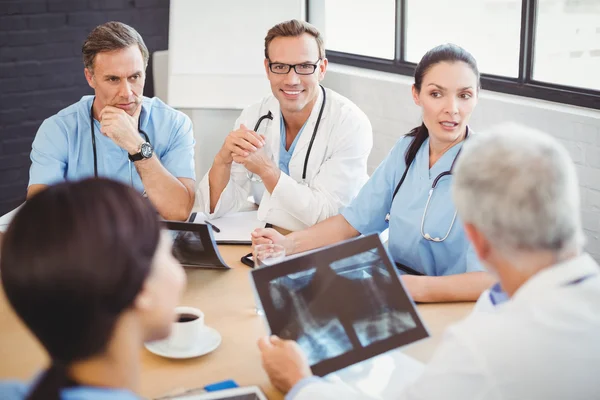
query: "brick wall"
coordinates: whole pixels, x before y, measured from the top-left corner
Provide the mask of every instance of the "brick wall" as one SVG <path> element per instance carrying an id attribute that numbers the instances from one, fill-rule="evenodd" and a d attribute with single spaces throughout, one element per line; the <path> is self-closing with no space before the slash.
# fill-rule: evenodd
<path id="1" fill-rule="evenodd" d="M 92 92 L 84 78 L 81 56 L 81 46 L 87 35 L 95 26 L 113 20 L 124 22 L 134 27 L 142 36 L 150 52 L 168 48 L 169 0 L 0 0 L 0 215 L 4 214 L 24 201 L 29 172 L 31 144 L 38 127 L 44 119 Z M 152 69 L 151 63 L 148 67 L 145 94 L 153 96 Z"/>
<path id="2" fill-rule="evenodd" d="M 476 132 L 505 121 L 513 121 L 540 129 L 555 136 L 565 145 L 577 167 L 581 192 L 583 225 L 587 240 L 586 249 L 600 263 L 600 111 L 491 92 L 481 91 L 478 105 L 471 119 L 470 125 Z M 390 74 L 331 64 L 325 79 L 325 85 L 354 101 L 368 116 L 372 124 L 374 137 L 374 146 L 369 158 L 369 174 L 373 171 L 400 137 L 414 127 L 421 123 L 420 110 L 413 102 L 410 93 L 412 78 Z"/>

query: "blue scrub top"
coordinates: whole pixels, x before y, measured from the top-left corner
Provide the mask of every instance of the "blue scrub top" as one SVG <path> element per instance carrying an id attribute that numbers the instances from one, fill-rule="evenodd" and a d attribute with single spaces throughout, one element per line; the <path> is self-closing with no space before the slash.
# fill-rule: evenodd
<path id="1" fill-rule="evenodd" d="M 82 386 L 63 388 L 60 392 L 60 398 L 63 400 L 76 400 L 80 399 L 93 400 L 135 400 L 140 399 L 133 393 L 124 389 L 104 388 L 100 387 Z M 0 381 L 0 399 L 5 400 L 22 400 L 26 399 L 28 394 L 32 387 L 29 383 L 25 383 L 14 381 Z M 38 379 L 36 378 L 34 382 Z"/>
<path id="2" fill-rule="evenodd" d="M 399 140 L 350 205 L 342 213 L 346 220 L 361 234 L 380 233 L 389 227 L 384 217 L 390 212 L 388 248 L 393 260 L 430 276 L 449 275 L 484 270 L 465 234 L 461 221 L 457 218 L 447 239 L 442 242 L 434 242 L 424 239 L 421 234 L 421 223 L 428 195 L 435 178 L 441 173 L 449 170 L 456 155 L 462 146 L 462 142 L 452 147 L 429 170 L 429 138 L 420 148 L 390 208 L 393 193 L 406 168 L 405 153 L 413 137 L 404 137 Z M 433 193 L 425 218 L 424 233 L 429 233 L 431 237 L 445 237 L 456 210 L 451 197 L 450 187 L 452 175 L 441 178 Z"/>
<path id="3" fill-rule="evenodd" d="M 294 139 L 289 149 L 290 150 L 286 150 L 286 130 L 283 115 L 281 115 L 280 122 L 280 131 L 281 137 L 280 142 L 279 163 L 279 167 L 282 172 L 289 176 L 289 163 L 293 154 L 297 142 L 303 130 L 306 125 L 306 121 Z"/>
<path id="4" fill-rule="evenodd" d="M 38 130 L 32 146 L 30 176 L 29 185 L 36 184 L 50 185 L 65 180 L 78 180 L 94 176 L 93 148 L 91 137 L 90 112 L 93 96 L 84 96 L 80 101 L 64 109 L 44 121 Z M 147 134 L 157 156 L 162 164 L 174 177 L 195 179 L 194 156 L 195 141 L 191 121 L 186 115 L 170 107 L 157 98 L 144 97 L 140 117 L 140 128 Z M 94 119 L 94 128 L 98 162 L 98 175 L 130 184 L 130 171 L 128 153 L 100 132 L 100 123 Z M 132 162 L 131 168 L 134 187 L 141 193 L 144 189 L 141 180 Z"/>

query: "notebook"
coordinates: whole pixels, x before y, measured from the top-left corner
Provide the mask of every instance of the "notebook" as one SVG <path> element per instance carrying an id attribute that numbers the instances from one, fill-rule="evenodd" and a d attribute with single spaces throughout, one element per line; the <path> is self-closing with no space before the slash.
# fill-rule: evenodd
<path id="1" fill-rule="evenodd" d="M 10 223 L 18 211 L 20 209 L 21 205 L 6 214 L 2 215 L 0 218 L 0 232 L 3 232 L 7 230 Z"/>
<path id="2" fill-rule="evenodd" d="M 214 232 L 214 238 L 218 244 L 251 244 L 251 232 L 258 228 L 265 228 L 265 223 L 258 220 L 257 211 L 250 211 L 236 212 L 217 218 L 208 220 L 204 213 L 197 213 L 193 220 L 196 223 L 203 224 L 206 220 L 217 227 L 220 232 Z"/>

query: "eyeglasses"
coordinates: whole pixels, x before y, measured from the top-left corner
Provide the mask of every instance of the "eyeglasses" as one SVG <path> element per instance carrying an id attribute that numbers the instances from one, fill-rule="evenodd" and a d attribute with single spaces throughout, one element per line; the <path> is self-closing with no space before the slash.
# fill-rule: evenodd
<path id="1" fill-rule="evenodd" d="M 269 62 L 269 68 L 272 73 L 277 74 L 288 74 L 292 68 L 293 68 L 297 75 L 310 75 L 314 73 L 321 59 L 318 59 L 315 64 L 309 63 L 305 63 L 292 65 L 288 64 L 280 63 L 275 63 Z"/>

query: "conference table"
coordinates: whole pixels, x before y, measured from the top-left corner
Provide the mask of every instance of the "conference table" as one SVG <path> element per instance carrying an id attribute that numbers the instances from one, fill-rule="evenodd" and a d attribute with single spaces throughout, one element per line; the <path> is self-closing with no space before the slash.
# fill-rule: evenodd
<path id="1" fill-rule="evenodd" d="M 149 399 L 233 378 L 240 385 L 259 385 L 269 399 L 282 399 L 283 395 L 269 383 L 267 376 L 261 366 L 260 355 L 256 341 L 267 332 L 262 318 L 255 313 L 250 273 L 251 269 L 240 262 L 240 258 L 251 250 L 249 246 L 221 245 L 219 249 L 224 260 L 232 269 L 228 271 L 186 268 L 188 283 L 180 304 L 200 308 L 205 314 L 206 324 L 218 330 L 223 338 L 220 346 L 209 354 L 196 358 L 180 360 L 162 358 L 142 348 L 141 355 L 142 368 L 139 394 Z M 26 380 L 45 367 L 48 361 L 43 349 L 15 315 L 8 304 L 4 293 L 0 292 L 0 379 L 14 378 Z M 442 332 L 449 325 L 465 317 L 473 309 L 473 303 L 448 303 L 444 304 L 418 304 L 419 312 L 429 330 L 431 337 L 407 347 L 403 352 L 425 363 L 430 359 L 442 336 Z"/>

